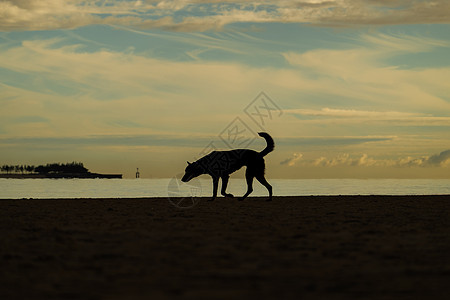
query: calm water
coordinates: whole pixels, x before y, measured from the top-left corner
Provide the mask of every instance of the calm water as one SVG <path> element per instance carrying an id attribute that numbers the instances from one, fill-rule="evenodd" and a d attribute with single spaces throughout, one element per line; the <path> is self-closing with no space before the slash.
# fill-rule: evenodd
<path id="1" fill-rule="evenodd" d="M 175 179 L 49 179 L 0 179 L 0 199 L 43 198 L 108 198 L 133 197 L 202 196 L 210 196 L 212 192 L 211 180 L 203 179 L 194 180 L 187 185 Z M 272 179 L 268 181 L 273 185 L 274 195 L 279 196 L 304 195 L 417 195 L 450 194 L 450 179 L 429 180 L 417 179 L 369 179 L 365 180 L 355 179 Z M 230 179 L 229 187 L 227 191 L 240 196 L 245 193 L 246 188 L 245 179 Z M 251 196 L 267 196 L 267 191 L 255 180 L 254 185 L 254 191 Z"/>

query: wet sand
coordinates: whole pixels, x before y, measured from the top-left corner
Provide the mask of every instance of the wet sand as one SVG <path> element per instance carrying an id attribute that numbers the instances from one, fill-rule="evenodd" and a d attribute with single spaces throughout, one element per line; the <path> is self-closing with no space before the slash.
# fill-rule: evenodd
<path id="1" fill-rule="evenodd" d="M 286 298 L 307 299 L 448 299 L 450 292 L 450 196 L 317 196 L 313 197 L 275 197 L 273 202 L 266 202 L 264 198 L 250 198 L 243 202 L 222 198 L 210 203 L 203 197 L 193 208 L 182 210 L 175 207 L 165 198 L 129 199 L 15 200 L 0 200 L 0 299 L 174 299 Z"/>

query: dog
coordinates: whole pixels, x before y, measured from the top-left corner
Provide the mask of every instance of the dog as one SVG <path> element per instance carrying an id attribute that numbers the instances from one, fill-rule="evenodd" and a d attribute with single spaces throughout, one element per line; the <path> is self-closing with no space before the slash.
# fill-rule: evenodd
<path id="1" fill-rule="evenodd" d="M 257 133 L 266 140 L 267 145 L 265 149 L 260 152 L 248 149 L 239 149 L 224 151 L 214 151 L 207 155 L 192 163 L 188 162 L 184 175 L 181 180 L 187 182 L 196 177 L 203 174 L 207 174 L 211 176 L 213 181 L 213 195 L 210 201 L 214 200 L 217 194 L 219 178 L 222 178 L 222 183 L 221 194 L 226 197 L 235 197 L 231 194 L 226 192 L 226 190 L 230 174 L 231 174 L 246 165 L 246 171 L 245 175 L 247 184 L 247 192 L 238 200 L 243 201 L 253 190 L 253 179 L 256 178 L 262 185 L 266 187 L 269 193 L 269 197 L 268 201 L 272 201 L 272 187 L 267 181 L 264 176 L 265 170 L 265 165 L 264 156 L 273 151 L 275 146 L 274 141 L 268 133 L 264 132 Z"/>

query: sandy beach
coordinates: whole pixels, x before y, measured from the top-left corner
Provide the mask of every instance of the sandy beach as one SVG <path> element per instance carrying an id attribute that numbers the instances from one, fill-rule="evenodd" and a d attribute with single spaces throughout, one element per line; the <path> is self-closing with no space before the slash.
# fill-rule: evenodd
<path id="1" fill-rule="evenodd" d="M 0 200 L 0 299 L 216 299 L 244 298 L 349 299 L 447 299 L 450 292 L 450 196 L 311 196 L 307 197 L 275 197 L 273 202 L 266 202 L 264 198 L 250 198 L 242 203 L 232 199 L 219 198 L 212 203 L 203 198 L 191 209 L 179 210 L 165 198 L 150 198 L 142 199 Z"/>

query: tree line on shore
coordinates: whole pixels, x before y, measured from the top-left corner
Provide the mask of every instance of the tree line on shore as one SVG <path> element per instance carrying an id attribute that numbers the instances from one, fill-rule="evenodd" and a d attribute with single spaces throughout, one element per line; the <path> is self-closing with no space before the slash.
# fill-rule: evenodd
<path id="1" fill-rule="evenodd" d="M 42 174 L 59 173 L 88 173 L 88 169 L 84 167 L 83 163 L 79 162 L 74 162 L 70 163 L 55 163 L 43 165 L 36 166 L 30 165 L 2 165 L 0 168 L 1 172 L 9 174 L 12 173 L 18 173 L 22 174 L 27 173 L 29 174 L 34 173 Z"/>

